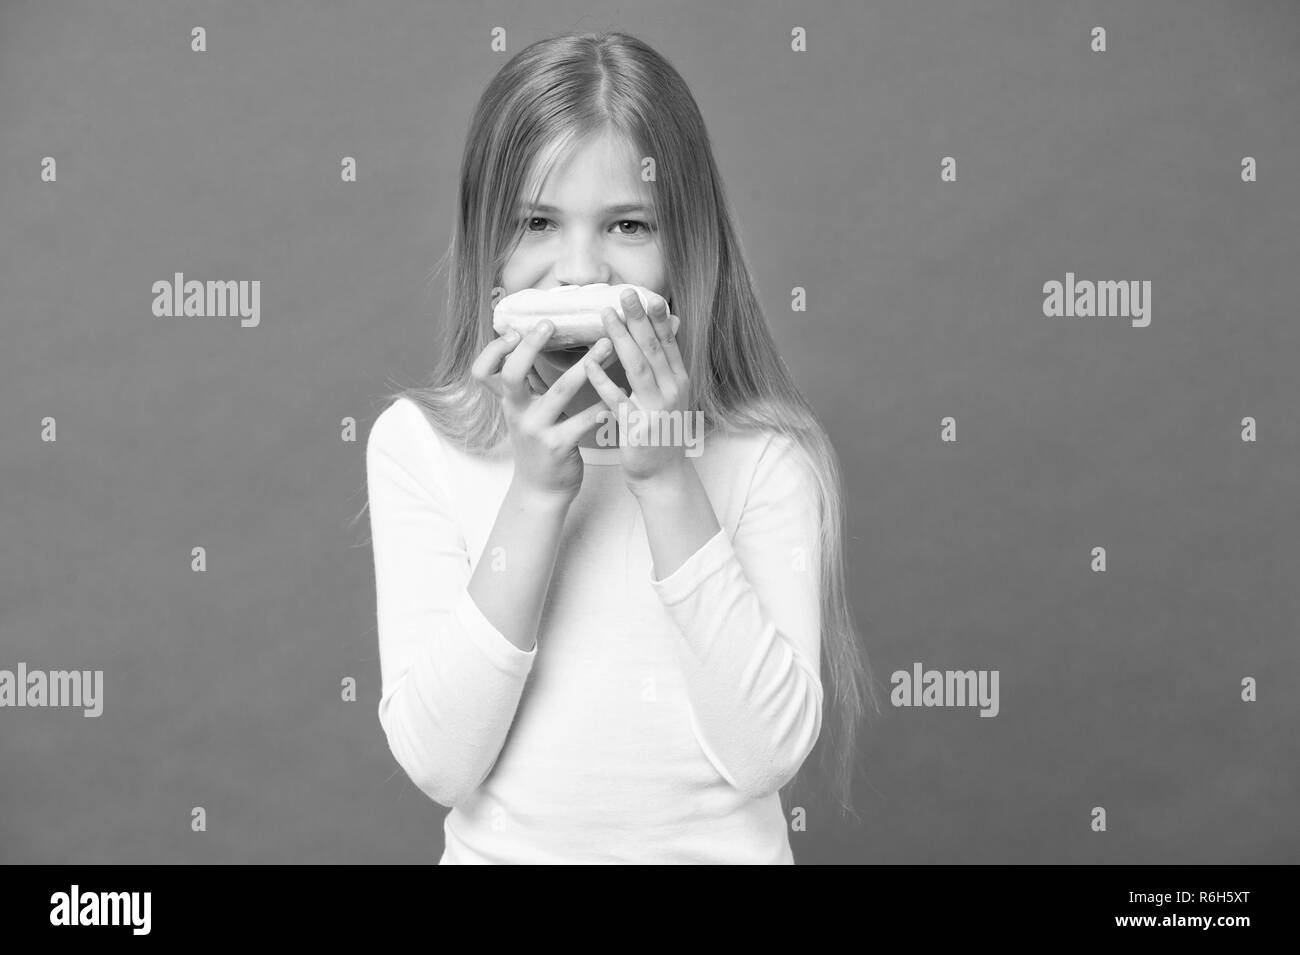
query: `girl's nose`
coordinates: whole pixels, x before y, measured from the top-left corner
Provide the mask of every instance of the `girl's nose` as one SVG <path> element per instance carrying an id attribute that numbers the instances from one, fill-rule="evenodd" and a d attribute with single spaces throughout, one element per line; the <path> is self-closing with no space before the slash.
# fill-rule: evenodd
<path id="1" fill-rule="evenodd" d="M 566 285 L 585 285 L 603 283 L 609 283 L 610 271 L 597 243 L 581 242 L 573 244 L 556 264 L 555 273 L 557 280 Z"/>
<path id="2" fill-rule="evenodd" d="M 556 271 L 556 277 L 560 284 L 567 285 L 581 286 L 604 283 L 611 284 L 608 271 L 599 269 L 587 269 L 581 270 L 569 269 Z"/>

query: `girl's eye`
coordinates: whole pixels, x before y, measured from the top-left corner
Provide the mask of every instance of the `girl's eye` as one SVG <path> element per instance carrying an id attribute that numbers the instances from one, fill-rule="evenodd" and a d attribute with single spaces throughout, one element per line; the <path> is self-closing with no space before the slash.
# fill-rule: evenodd
<path id="1" fill-rule="evenodd" d="M 631 237 L 646 234 L 652 230 L 648 223 L 638 220 L 622 220 L 615 225 L 618 226 L 630 225 L 640 227 L 640 231 L 628 232 L 620 232 L 620 234 Z M 551 221 L 543 217 L 529 217 L 524 221 L 525 230 L 531 233 L 545 230 L 536 230 L 532 228 L 534 223 L 548 223 Z"/>

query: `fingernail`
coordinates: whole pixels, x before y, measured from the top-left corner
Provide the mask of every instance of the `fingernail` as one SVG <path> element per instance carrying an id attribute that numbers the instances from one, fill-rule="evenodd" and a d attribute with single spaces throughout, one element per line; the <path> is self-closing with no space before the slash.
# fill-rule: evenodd
<path id="1" fill-rule="evenodd" d="M 512 343 L 516 341 L 519 337 L 518 333 L 515 330 L 511 329 L 503 336 L 504 340 Z"/>

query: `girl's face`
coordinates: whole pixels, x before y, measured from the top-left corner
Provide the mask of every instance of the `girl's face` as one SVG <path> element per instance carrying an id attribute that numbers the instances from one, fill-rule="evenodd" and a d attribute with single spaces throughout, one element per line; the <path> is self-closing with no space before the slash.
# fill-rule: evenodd
<path id="1" fill-rule="evenodd" d="M 556 166 L 534 209 L 517 209 L 524 235 L 500 274 L 501 296 L 529 288 L 547 290 L 563 285 L 618 284 L 631 282 L 669 299 L 657 231 L 638 174 L 641 163 L 621 141 L 607 133 L 578 148 L 567 162 Z M 547 387 L 582 356 L 557 352 L 540 352 L 533 367 Z M 575 414 L 600 401 L 600 396 L 587 381 L 565 408 L 565 415 Z M 623 368 L 617 358 L 605 368 L 607 375 L 625 391 L 631 393 Z"/>

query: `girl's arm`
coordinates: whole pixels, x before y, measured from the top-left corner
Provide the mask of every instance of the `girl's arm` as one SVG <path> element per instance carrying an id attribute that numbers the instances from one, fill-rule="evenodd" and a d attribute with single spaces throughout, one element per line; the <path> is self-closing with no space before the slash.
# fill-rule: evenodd
<path id="1" fill-rule="evenodd" d="M 525 488 L 513 481 L 499 509 L 496 521 L 485 545 L 484 556 L 479 562 L 467 589 L 484 615 L 506 639 L 525 652 L 534 651 L 542 607 L 549 587 L 562 529 L 572 499 L 548 496 Z M 498 554 L 505 558 L 498 564 L 493 558 Z"/>
<path id="2" fill-rule="evenodd" d="M 509 491 L 472 582 L 467 547 L 454 518 L 455 503 L 438 480 L 446 464 L 430 455 L 428 441 L 418 439 L 429 431 L 418 408 L 403 399 L 382 413 L 369 434 L 366 456 L 375 569 L 382 692 L 378 713 L 393 755 L 414 783 L 434 801 L 450 808 L 476 789 L 493 767 L 506 738 L 536 654 L 535 632 L 567 506 Z M 506 547 L 505 569 L 490 571 L 494 546 Z"/>
<path id="3" fill-rule="evenodd" d="M 677 645 L 692 709 L 691 724 L 704 753 L 725 780 L 754 799 L 776 791 L 793 777 L 814 745 L 821 728 L 823 692 L 820 677 L 820 535 L 815 488 L 795 445 L 788 439 L 774 435 L 761 453 L 734 540 L 720 529 L 694 467 L 688 463 L 681 478 L 637 490 L 657 575 L 667 570 L 667 577 L 650 580 L 682 636 Z M 683 560 L 679 541 L 696 541 L 706 536 L 704 528 L 713 533 Z"/>

